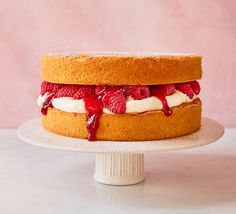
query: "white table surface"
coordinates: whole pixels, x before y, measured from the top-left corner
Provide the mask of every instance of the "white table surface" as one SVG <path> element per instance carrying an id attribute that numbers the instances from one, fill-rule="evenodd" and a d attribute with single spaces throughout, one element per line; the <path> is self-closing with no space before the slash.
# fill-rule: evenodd
<path id="1" fill-rule="evenodd" d="M 173 152 L 145 154 L 146 181 L 142 183 L 132 186 L 121 186 L 119 187 L 103 185 L 95 182 L 92 177 L 94 169 L 94 155 L 35 147 L 21 141 L 16 135 L 16 130 L 12 129 L 0 129 L 0 214 L 74 214 L 82 213 L 87 214 L 94 213 L 99 214 L 150 213 L 174 213 L 189 214 L 193 213 L 236 214 L 236 129 L 227 129 L 223 138 L 213 144 L 194 149 Z"/>

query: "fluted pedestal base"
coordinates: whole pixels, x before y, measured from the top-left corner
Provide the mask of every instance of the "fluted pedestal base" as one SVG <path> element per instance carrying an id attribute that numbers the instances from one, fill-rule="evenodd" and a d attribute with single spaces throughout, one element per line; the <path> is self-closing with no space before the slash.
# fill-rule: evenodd
<path id="1" fill-rule="evenodd" d="M 143 181 L 144 179 L 144 154 L 120 154 L 112 153 L 110 154 L 96 154 L 96 160 L 94 178 L 96 181 L 104 184 L 113 185 L 126 185 L 135 184 Z"/>

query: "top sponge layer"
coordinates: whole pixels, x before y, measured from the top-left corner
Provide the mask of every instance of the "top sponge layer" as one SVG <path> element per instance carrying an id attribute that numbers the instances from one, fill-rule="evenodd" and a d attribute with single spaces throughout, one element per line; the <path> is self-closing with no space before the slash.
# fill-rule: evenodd
<path id="1" fill-rule="evenodd" d="M 173 83 L 186 82 L 194 80 L 201 79 L 202 74 L 201 61 L 201 56 L 193 54 L 182 54 L 160 53 L 136 53 L 114 52 L 81 52 L 79 53 L 45 54 L 41 58 L 41 76 L 43 80 L 54 83 L 75 84 L 110 85 L 152 85 Z"/>

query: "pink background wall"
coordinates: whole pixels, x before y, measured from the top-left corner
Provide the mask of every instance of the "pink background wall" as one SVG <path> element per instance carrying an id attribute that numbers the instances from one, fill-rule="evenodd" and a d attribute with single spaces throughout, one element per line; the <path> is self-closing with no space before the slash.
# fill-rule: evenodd
<path id="1" fill-rule="evenodd" d="M 69 1 L 63 0 L 35 0 L 31 1 L 21 0 L 0 0 L 0 112 L 0 127 L 14 127 L 26 120 L 39 115 L 39 110 L 36 104 L 36 98 L 38 94 L 40 81 L 39 76 L 39 57 L 42 52 L 74 51 L 83 50 L 100 50 L 182 52 L 195 52 L 204 55 L 203 64 L 202 97 L 204 105 L 204 115 L 219 120 L 226 126 L 236 127 L 236 6 L 236 1 L 232 0 L 104 0 L 100 1 L 92 0 Z"/>

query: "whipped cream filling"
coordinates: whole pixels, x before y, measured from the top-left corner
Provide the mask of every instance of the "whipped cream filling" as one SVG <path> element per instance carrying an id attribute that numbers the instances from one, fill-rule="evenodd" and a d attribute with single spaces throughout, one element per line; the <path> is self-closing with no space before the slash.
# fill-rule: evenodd
<path id="1" fill-rule="evenodd" d="M 159 110 L 163 110 L 163 105 L 159 99 L 153 96 L 140 100 L 135 100 L 130 97 L 128 97 L 126 104 L 126 112 L 124 113 L 141 113 L 149 111 Z M 61 97 L 59 98 L 54 98 L 52 102 L 53 107 L 54 107 L 59 110 L 72 113 L 86 113 L 85 107 L 83 99 L 78 100 L 74 99 L 71 97 Z M 176 92 L 170 96 L 166 96 L 166 99 L 169 107 L 175 107 L 180 105 L 184 103 L 188 103 L 193 101 L 195 99 L 199 97 L 195 95 L 194 96 L 191 100 L 186 94 L 185 94 L 177 90 L 176 91 Z M 49 94 L 47 93 L 46 93 L 42 96 L 40 95 L 37 100 L 38 105 L 41 107 L 47 98 Z M 114 114 L 106 108 L 105 109 L 104 107 L 103 112 L 107 114 Z"/>

